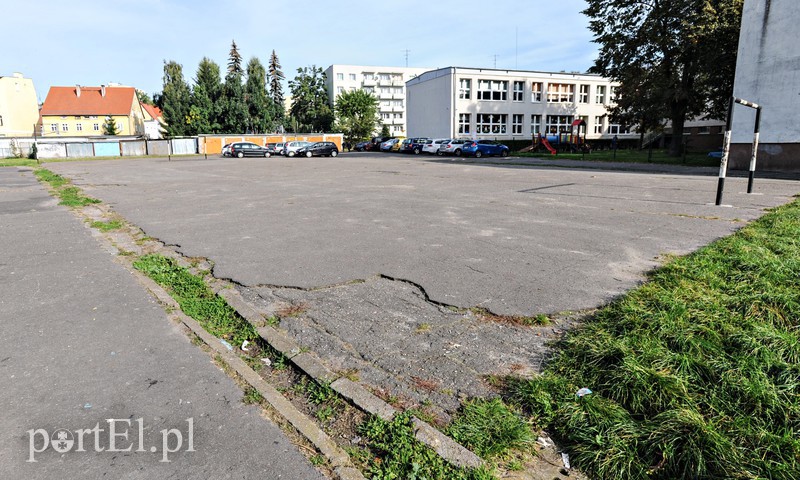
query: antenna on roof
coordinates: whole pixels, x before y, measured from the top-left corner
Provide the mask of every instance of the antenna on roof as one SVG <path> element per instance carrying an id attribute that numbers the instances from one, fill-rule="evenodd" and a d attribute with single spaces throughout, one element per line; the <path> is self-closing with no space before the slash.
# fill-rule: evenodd
<path id="1" fill-rule="evenodd" d="M 496 54 L 493 55 L 494 65 L 495 70 L 497 67 L 497 59 L 498 55 Z"/>
<path id="2" fill-rule="evenodd" d="M 405 66 L 408 67 L 408 59 L 410 51 L 411 50 L 406 49 L 404 50 L 405 58 Z"/>

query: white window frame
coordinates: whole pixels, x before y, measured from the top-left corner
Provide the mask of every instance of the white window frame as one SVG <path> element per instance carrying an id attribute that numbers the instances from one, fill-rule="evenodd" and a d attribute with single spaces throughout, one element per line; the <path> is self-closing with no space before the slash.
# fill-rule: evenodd
<path id="1" fill-rule="evenodd" d="M 69 125 L 66 123 L 62 123 L 61 126 L 61 131 L 64 132 L 68 132 L 69 130 Z"/>
<path id="2" fill-rule="evenodd" d="M 342 73 L 337 73 L 337 80 L 342 81 L 344 80 L 344 74 Z"/>
<path id="3" fill-rule="evenodd" d="M 595 103 L 600 104 L 605 104 L 606 102 L 606 86 L 602 85 L 598 85 L 597 87 L 596 85 L 596 94 Z"/>
<path id="4" fill-rule="evenodd" d="M 58 131 L 58 124 L 56 123 L 51 123 L 50 126 L 51 132 L 57 133 Z"/>
<path id="5" fill-rule="evenodd" d="M 540 103 L 542 100 L 543 86 L 543 82 L 531 82 L 531 103 Z"/>
<path id="6" fill-rule="evenodd" d="M 575 84 L 563 83 L 548 83 L 547 90 L 547 102 L 552 103 L 574 103 L 575 95 Z"/>
<path id="7" fill-rule="evenodd" d="M 594 133 L 602 135 L 604 132 L 604 116 L 595 116 L 594 119 Z"/>
<path id="8" fill-rule="evenodd" d="M 467 78 L 460 78 L 459 81 L 459 99 L 471 99 L 471 79 Z"/>
<path id="9" fill-rule="evenodd" d="M 76 131 L 82 131 L 82 125 L 81 123 L 77 123 L 76 126 Z"/>
<path id="10" fill-rule="evenodd" d="M 508 95 L 508 80 L 484 80 L 478 79 L 477 100 L 482 101 L 507 101 Z"/>
<path id="11" fill-rule="evenodd" d="M 541 114 L 531 114 L 530 118 L 531 122 L 530 129 L 531 135 L 537 135 L 541 133 Z"/>
<path id="12" fill-rule="evenodd" d="M 458 134 L 471 134 L 471 127 L 470 129 L 471 122 L 471 114 L 467 113 L 459 114 L 459 121 Z"/>
<path id="13" fill-rule="evenodd" d="M 98 123 L 94 123 L 93 126 L 93 130 L 96 131 L 100 131 L 100 124 Z"/>
<path id="14" fill-rule="evenodd" d="M 578 103 L 587 104 L 589 103 L 589 99 L 590 85 L 586 84 L 581 84 L 579 87 L 579 92 Z"/>
<path id="15" fill-rule="evenodd" d="M 523 129 L 524 115 L 522 114 L 512 114 L 512 135 L 523 135 Z"/>
<path id="16" fill-rule="evenodd" d="M 545 130 L 547 134 L 560 134 L 564 133 L 567 134 L 571 133 L 572 123 L 574 120 L 574 116 L 570 115 L 546 115 L 546 123 Z"/>
<path id="17" fill-rule="evenodd" d="M 476 116 L 476 133 L 480 134 L 503 135 L 507 133 L 508 114 L 499 114 L 495 113 L 485 114 L 478 113 Z"/>
<path id="18" fill-rule="evenodd" d="M 513 81 L 513 102 L 524 102 L 524 91 L 525 81 Z"/>

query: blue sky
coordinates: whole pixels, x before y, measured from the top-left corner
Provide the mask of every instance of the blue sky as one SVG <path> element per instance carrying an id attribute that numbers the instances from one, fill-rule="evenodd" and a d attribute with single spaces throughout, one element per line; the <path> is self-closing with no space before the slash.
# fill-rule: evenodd
<path id="1" fill-rule="evenodd" d="M 0 43 L 0 77 L 19 72 L 33 80 L 40 100 L 44 100 L 50 86 L 84 85 L 93 86 L 114 82 L 134 86 L 150 94 L 162 90 L 163 60 L 173 60 L 183 65 L 184 77 L 191 83 L 200 60 L 207 55 L 224 69 L 232 40 L 236 41 L 245 62 L 255 55 L 266 65 L 272 50 L 276 50 L 287 79 L 294 78 L 297 68 L 315 65 L 324 68 L 332 64 L 404 66 L 408 49 L 408 66 L 437 68 L 451 66 L 556 71 L 584 71 L 590 67 L 597 53 L 585 16 L 580 13 L 585 7 L 585 0 L 488 0 L 382 2 L 355 0 L 340 2 L 274 0 L 269 2 L 196 0 L 38 1 L 0 0 L 4 17 L 4 42 Z"/>

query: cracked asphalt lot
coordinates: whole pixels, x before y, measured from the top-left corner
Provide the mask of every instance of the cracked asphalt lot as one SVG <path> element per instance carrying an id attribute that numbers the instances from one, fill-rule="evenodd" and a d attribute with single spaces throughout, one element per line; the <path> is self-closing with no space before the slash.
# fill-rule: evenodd
<path id="1" fill-rule="evenodd" d="M 362 382 L 419 400 L 428 398 L 449 411 L 460 396 L 486 393 L 481 377 L 494 373 L 538 371 L 546 351 L 544 344 L 566 325 L 530 328 L 485 323 L 464 308 L 479 307 L 503 315 L 551 314 L 595 308 L 640 283 L 665 254 L 686 253 L 732 232 L 763 213 L 765 209 L 788 202 L 799 190 L 797 181 L 757 178 L 755 195 L 745 194 L 746 179 L 728 178 L 723 207 L 713 206 L 717 179 L 711 176 L 474 164 L 416 156 L 346 154 L 334 159 L 156 159 L 52 164 L 47 167 L 66 176 L 145 231 L 188 256 L 209 258 L 214 264 L 214 275 L 236 282 L 247 299 L 267 312 L 283 303 L 302 303 L 308 306 L 302 315 L 283 320 L 282 325 L 335 369 L 358 370 Z"/>

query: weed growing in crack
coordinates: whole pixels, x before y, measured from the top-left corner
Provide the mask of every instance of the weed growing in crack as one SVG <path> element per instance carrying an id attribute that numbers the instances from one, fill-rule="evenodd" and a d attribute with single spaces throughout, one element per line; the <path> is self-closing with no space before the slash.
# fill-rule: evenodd
<path id="1" fill-rule="evenodd" d="M 296 317 L 306 312 L 309 308 L 307 304 L 301 302 L 296 304 L 287 305 L 277 310 L 276 315 L 282 318 Z"/>
<path id="2" fill-rule="evenodd" d="M 90 223 L 90 226 L 104 232 L 121 229 L 124 225 L 122 221 L 118 220 L 111 220 L 109 221 L 94 221 Z"/>
<path id="3" fill-rule="evenodd" d="M 241 401 L 246 404 L 260 404 L 264 400 L 262 395 L 256 389 L 252 387 L 248 387 L 245 391 Z"/>
<path id="4" fill-rule="evenodd" d="M 461 409 L 455 416 L 445 432 L 455 440 L 483 458 L 488 460 L 500 457 L 513 450 L 531 451 L 535 441 L 535 437 L 529 424 L 515 411 L 498 399 L 487 400 L 481 399 L 474 399 L 464 403 Z"/>

